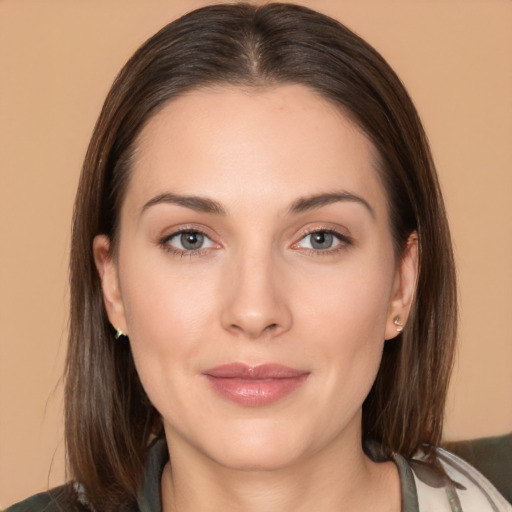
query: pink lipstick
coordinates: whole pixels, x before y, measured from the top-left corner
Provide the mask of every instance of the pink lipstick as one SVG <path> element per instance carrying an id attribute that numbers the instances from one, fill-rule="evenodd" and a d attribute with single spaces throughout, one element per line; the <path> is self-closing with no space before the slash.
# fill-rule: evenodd
<path id="1" fill-rule="evenodd" d="M 309 372 L 277 364 L 266 364 L 255 366 L 251 366 L 241 363 L 230 363 L 209 369 L 203 372 L 215 392 L 225 398 L 239 404 L 253 407 L 266 405 L 277 401 L 291 393 L 301 385 L 309 375 Z"/>

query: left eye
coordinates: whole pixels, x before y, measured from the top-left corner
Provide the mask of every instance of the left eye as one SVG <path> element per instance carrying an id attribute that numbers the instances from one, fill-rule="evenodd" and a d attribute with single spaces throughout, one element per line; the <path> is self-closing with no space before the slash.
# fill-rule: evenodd
<path id="1" fill-rule="evenodd" d="M 189 230 L 179 232 L 167 238 L 166 243 L 179 250 L 186 251 L 194 251 L 206 248 L 212 247 L 215 245 L 210 238 L 209 238 L 204 234 L 198 231 Z"/>
<path id="2" fill-rule="evenodd" d="M 341 235 L 331 232 L 323 230 L 325 231 L 318 231 L 310 233 L 302 238 L 298 245 L 302 248 L 318 250 L 326 250 L 331 249 L 335 247 L 341 243 Z"/>

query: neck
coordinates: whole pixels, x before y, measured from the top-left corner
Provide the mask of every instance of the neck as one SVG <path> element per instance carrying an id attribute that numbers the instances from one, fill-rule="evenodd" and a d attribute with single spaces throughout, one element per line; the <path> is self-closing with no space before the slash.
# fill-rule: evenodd
<path id="1" fill-rule="evenodd" d="M 254 512 L 264 510 L 268 512 L 302 512 L 314 510 L 318 512 L 331 512 L 343 510 L 360 511 L 368 510 L 394 512 L 400 511 L 400 484 L 397 469 L 392 462 L 374 463 L 364 453 L 360 445 L 345 446 L 337 440 L 325 449 L 285 467 L 271 470 L 240 470 L 224 467 L 189 448 L 185 450 L 171 450 L 172 458 L 165 468 L 162 477 L 163 512 L 190 512 L 200 510 L 206 512 L 216 512 L 228 510 L 235 512 Z"/>

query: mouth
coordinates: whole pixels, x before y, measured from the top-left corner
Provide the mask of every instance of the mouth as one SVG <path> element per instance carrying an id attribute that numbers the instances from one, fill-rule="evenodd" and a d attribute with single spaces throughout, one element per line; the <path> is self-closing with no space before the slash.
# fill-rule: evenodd
<path id="1" fill-rule="evenodd" d="M 295 391 L 309 376 L 310 372 L 276 364 L 267 364 L 252 366 L 241 363 L 230 363 L 206 370 L 203 374 L 215 392 L 224 398 L 241 405 L 252 407 L 268 405 L 281 399 Z"/>

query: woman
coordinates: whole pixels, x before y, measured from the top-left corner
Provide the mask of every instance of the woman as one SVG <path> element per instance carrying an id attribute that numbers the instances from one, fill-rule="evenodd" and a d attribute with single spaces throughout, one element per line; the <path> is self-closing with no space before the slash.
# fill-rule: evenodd
<path id="1" fill-rule="evenodd" d="M 456 298 L 453 260 L 443 204 L 425 136 L 414 108 L 398 78 L 374 49 L 337 22 L 304 8 L 272 4 L 259 8 L 245 4 L 203 8 L 165 27 L 135 53 L 112 86 L 92 137 L 76 199 L 71 258 L 71 318 L 66 395 L 66 440 L 73 484 L 20 505 L 35 510 L 48 506 L 96 510 L 324 510 L 419 510 L 433 503 L 441 510 L 511 510 L 494 488 L 475 470 L 439 448 L 444 404 L 455 339 Z"/>

